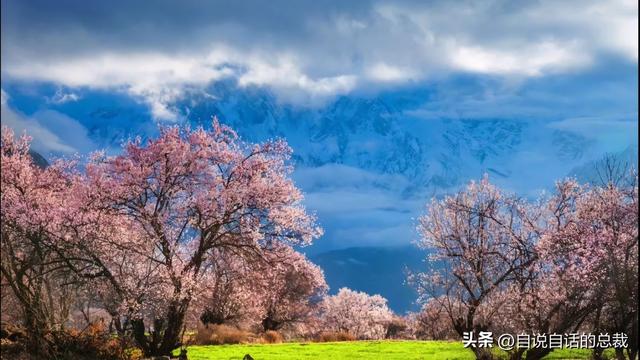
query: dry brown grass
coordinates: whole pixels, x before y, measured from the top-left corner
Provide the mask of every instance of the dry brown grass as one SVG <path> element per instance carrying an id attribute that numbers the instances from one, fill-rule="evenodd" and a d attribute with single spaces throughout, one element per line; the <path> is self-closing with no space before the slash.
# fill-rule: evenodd
<path id="1" fill-rule="evenodd" d="M 270 330 L 265 332 L 262 336 L 262 340 L 266 343 L 272 344 L 277 343 L 282 343 L 283 341 L 283 337 L 279 332 Z"/>
<path id="2" fill-rule="evenodd" d="M 349 341 L 354 341 L 356 340 L 355 336 L 352 335 L 346 332 L 321 332 L 315 341 L 320 342 L 328 342 Z"/>
<path id="3" fill-rule="evenodd" d="M 252 335 L 251 333 L 232 326 L 224 325 L 211 325 L 207 326 L 200 326 L 197 331 L 194 340 L 196 345 L 211 345 L 234 344 L 247 343 Z"/>

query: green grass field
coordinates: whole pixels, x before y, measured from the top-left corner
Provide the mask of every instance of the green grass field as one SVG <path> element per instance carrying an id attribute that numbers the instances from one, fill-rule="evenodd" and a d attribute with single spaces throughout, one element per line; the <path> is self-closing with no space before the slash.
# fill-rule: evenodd
<path id="1" fill-rule="evenodd" d="M 346 360 L 363 359 L 416 360 L 420 359 L 437 360 L 473 360 L 474 356 L 470 350 L 463 348 L 461 342 L 431 341 L 359 341 L 355 342 L 311 343 L 259 344 L 235 345 L 201 346 L 192 346 L 188 348 L 189 359 L 198 360 L 241 360 L 245 354 L 249 354 L 256 360 L 298 360 L 325 359 Z M 589 350 L 572 350 L 565 349 L 552 352 L 546 359 L 588 359 L 590 354 Z"/>

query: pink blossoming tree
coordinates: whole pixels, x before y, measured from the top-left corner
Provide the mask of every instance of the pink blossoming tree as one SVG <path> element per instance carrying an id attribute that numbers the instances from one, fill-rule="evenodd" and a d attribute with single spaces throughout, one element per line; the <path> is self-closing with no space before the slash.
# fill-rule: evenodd
<path id="1" fill-rule="evenodd" d="M 379 295 L 371 295 L 346 288 L 341 288 L 337 294 L 326 298 L 323 303 L 321 318 L 325 329 L 336 332 L 340 331 L 349 333 L 359 339 L 381 339 L 385 337 L 387 330 L 387 325 L 393 318 L 393 314 L 387 305 L 387 300 Z"/>
<path id="2" fill-rule="evenodd" d="M 300 204 L 302 196 L 288 176 L 292 169 L 286 165 L 291 151 L 283 141 L 274 141 L 259 145 L 244 144 L 232 130 L 214 121 L 212 130 L 163 128 L 159 137 L 144 144 L 139 140 L 127 143 L 122 154 L 114 157 L 95 157 L 87 167 L 87 185 L 89 205 L 95 212 L 120 219 L 126 232 L 135 234 L 130 242 L 113 241 L 111 246 L 133 252 L 138 258 L 138 263 L 132 266 L 144 269 L 147 275 L 133 279 L 154 285 L 143 289 L 155 289 L 150 296 L 127 296 L 127 292 L 137 290 L 117 284 L 120 292 L 124 291 L 130 307 L 140 308 L 131 320 L 135 340 L 146 355 L 168 355 L 179 345 L 186 313 L 192 301 L 201 291 L 202 281 L 219 254 L 237 256 L 249 261 L 263 261 L 265 252 L 281 244 L 306 245 L 321 233 L 312 216 L 308 215 Z M 158 301 L 157 294 L 162 294 L 163 301 Z"/>
<path id="3" fill-rule="evenodd" d="M 495 334 L 506 333 L 563 333 L 580 330 L 595 332 L 628 333 L 630 340 L 627 355 L 632 360 L 637 353 L 638 321 L 637 292 L 638 268 L 637 177 L 632 175 L 633 182 L 625 184 L 611 181 L 599 186 L 581 186 L 571 179 L 559 182 L 554 193 L 536 202 L 527 202 L 504 193 L 484 179 L 478 184 L 472 182 L 465 190 L 441 200 L 432 200 L 427 214 L 420 219 L 421 245 L 432 251 L 430 272 L 413 274 L 411 278 L 418 286 L 423 300 L 431 307 L 444 308 L 459 335 L 465 332 L 491 331 Z M 549 349 L 539 348 L 526 351 L 527 360 L 539 359 L 550 353 Z M 477 358 L 488 359 L 493 354 L 478 348 L 473 348 Z M 509 358 L 519 359 L 526 355 L 524 349 L 513 349 Z M 623 350 L 616 349 L 617 358 L 624 359 Z M 602 349 L 597 349 L 593 356 L 599 358 Z"/>
<path id="4" fill-rule="evenodd" d="M 28 154 L 28 139 L 15 140 L 10 131 L 2 131 L 2 244 L 3 248 L 2 269 L 3 283 L 9 283 L 17 297 L 24 295 L 23 308 L 33 313 L 42 309 L 38 305 L 43 299 L 27 277 L 41 277 L 42 272 L 64 271 L 67 279 L 92 280 L 92 291 L 113 318 L 117 329 L 123 335 L 130 333 L 146 356 L 168 355 L 179 346 L 187 312 L 194 299 L 206 293 L 207 279 L 226 261 L 235 258 L 247 263 L 266 263 L 268 252 L 286 245 L 306 245 L 321 234 L 313 216 L 307 214 L 301 204 L 302 196 L 289 177 L 289 148 L 282 140 L 253 145 L 242 142 L 232 130 L 214 121 L 212 130 L 169 128 L 162 129 L 159 138 L 147 141 L 135 140 L 125 146 L 121 155 L 110 157 L 97 154 L 88 162 L 85 173 L 73 172 L 73 165 L 61 162 L 45 169 L 36 168 Z M 34 329 L 42 325 L 34 323 Z"/>
<path id="5" fill-rule="evenodd" d="M 261 308 L 261 324 L 264 331 L 273 330 L 279 330 L 286 326 L 290 326 L 305 321 L 310 317 L 326 294 L 328 287 L 325 281 L 323 271 L 316 265 L 312 263 L 302 254 L 287 246 L 282 246 L 267 253 L 268 260 L 265 265 L 253 278 L 260 282 L 261 289 L 259 293 Z"/>
<path id="6" fill-rule="evenodd" d="M 418 229 L 421 235 L 419 245 L 432 251 L 431 262 L 439 264 L 428 273 L 414 275 L 412 279 L 418 286 L 423 299 L 436 299 L 448 312 L 453 321 L 453 326 L 460 337 L 465 332 L 487 331 L 491 327 L 493 315 L 503 300 L 499 293 L 511 281 L 527 274 L 536 257 L 531 239 L 532 235 L 519 216 L 519 200 L 503 192 L 488 181 L 486 176 L 480 183 L 471 182 L 467 188 L 452 196 L 448 196 L 441 200 L 433 199 L 429 206 L 428 214 L 420 218 Z M 490 358 L 491 354 L 483 348 L 472 348 L 479 359 Z"/>

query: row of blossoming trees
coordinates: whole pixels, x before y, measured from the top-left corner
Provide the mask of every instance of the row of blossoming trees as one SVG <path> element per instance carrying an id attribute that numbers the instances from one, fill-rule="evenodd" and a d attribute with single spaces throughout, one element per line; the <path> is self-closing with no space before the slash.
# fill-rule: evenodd
<path id="1" fill-rule="evenodd" d="M 466 332 L 493 331 L 495 335 L 506 333 L 626 332 L 629 336 L 628 356 L 633 359 L 638 349 L 638 291 L 637 176 L 621 176 L 609 165 L 600 186 L 584 186 L 572 181 L 559 182 L 554 192 L 534 202 L 508 194 L 483 179 L 452 196 L 433 200 L 419 223 L 420 245 L 429 250 L 428 272 L 411 275 L 410 281 L 419 288 L 423 310 L 402 318 L 391 313 L 384 298 L 344 289 L 329 297 L 322 270 L 295 250 L 321 235 L 321 230 L 301 205 L 302 196 L 289 177 L 289 148 L 282 140 L 255 145 L 242 142 L 232 130 L 214 121 L 212 130 L 164 128 L 156 140 L 128 142 L 119 156 L 94 155 L 83 166 L 64 160 L 43 168 L 33 162 L 27 137 L 17 138 L 7 128 L 2 131 L 2 259 L 1 268 L 3 315 L 11 311 L 27 331 L 30 350 L 39 357 L 55 356 L 66 328 L 73 325 L 70 314 L 82 314 L 81 323 L 90 324 L 96 310 L 105 314 L 117 339 L 139 348 L 147 355 L 167 355 L 183 344 L 184 334 L 198 323 L 243 326 L 251 323 L 263 331 L 292 329 L 301 334 L 326 331 L 346 333 L 357 339 L 406 337 L 438 339 L 459 338 Z M 526 359 L 538 359 L 548 353 L 547 348 L 526 351 Z M 478 358 L 490 358 L 492 353 L 482 348 L 472 348 Z M 524 349 L 514 349 L 510 356 L 521 359 Z"/>
<path id="2" fill-rule="evenodd" d="M 555 191 L 533 202 L 508 194 L 490 183 L 487 178 L 478 183 L 473 182 L 457 194 L 429 203 L 427 214 L 420 218 L 418 230 L 421 235 L 419 244 L 431 251 L 431 271 L 413 276 L 412 280 L 419 286 L 426 313 L 433 319 L 445 318 L 459 336 L 469 332 L 492 331 L 495 338 L 500 334 L 570 333 L 580 331 L 628 335 L 628 350 L 616 349 L 616 357 L 635 359 L 638 353 L 638 198 L 637 174 L 629 173 L 611 157 L 595 166 L 600 178 L 597 185 L 581 185 L 572 180 L 557 182 Z M 526 352 L 526 359 L 539 359 L 552 351 L 543 346 Z M 478 359 L 489 359 L 493 355 L 488 348 L 474 347 Z M 519 359 L 525 354 L 525 349 L 514 349 L 510 358 Z M 601 358 L 603 349 L 596 347 L 593 358 Z"/>
<path id="3" fill-rule="evenodd" d="M 232 130 L 214 121 L 212 130 L 169 128 L 162 129 L 159 137 L 144 143 L 138 139 L 127 143 L 119 156 L 111 157 L 96 153 L 83 165 L 61 160 L 49 166 L 39 167 L 34 163 L 27 136 L 16 138 L 11 130 L 2 128 L 2 181 L 1 202 L 2 250 L 1 267 L 3 319 L 11 313 L 26 330 L 29 350 L 37 357 L 51 358 L 63 351 L 66 331 L 70 324 L 70 314 L 82 314 L 86 324 L 92 321 L 91 313 L 98 309 L 109 318 L 109 328 L 123 341 L 128 340 L 147 356 L 168 355 L 181 346 L 185 330 L 193 326 L 192 318 L 207 324 L 237 324 L 254 320 L 265 330 L 278 330 L 290 325 L 323 323 L 324 328 L 355 332 L 360 337 L 371 337 L 371 331 L 380 332 L 378 324 L 391 315 L 384 299 L 344 289 L 337 296 L 325 298 L 327 288 L 322 271 L 293 248 L 310 244 L 322 231 L 300 203 L 302 196 L 289 177 L 289 148 L 282 140 L 253 145 L 242 142 Z M 361 321 L 355 322 L 345 315 L 349 309 L 357 309 Z M 324 316 L 322 321 L 317 315 L 321 308 Z"/>

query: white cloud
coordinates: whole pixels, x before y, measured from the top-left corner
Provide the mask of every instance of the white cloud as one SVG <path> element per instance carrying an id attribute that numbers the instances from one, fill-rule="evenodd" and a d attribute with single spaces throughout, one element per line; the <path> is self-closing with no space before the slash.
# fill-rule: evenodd
<path id="1" fill-rule="evenodd" d="M 42 126 L 37 122 L 31 119 L 25 117 L 14 111 L 4 104 L 1 106 L 1 117 L 3 126 L 7 126 L 12 129 L 18 134 L 26 133 L 33 138 L 32 146 L 36 151 L 43 152 L 51 152 L 72 153 L 77 150 L 65 144 L 59 139 L 59 137 L 46 128 Z"/>
<path id="2" fill-rule="evenodd" d="M 241 74 L 238 79 L 240 86 L 255 85 L 266 85 L 282 91 L 290 90 L 297 91 L 302 91 L 308 94 L 311 98 L 331 96 L 338 94 L 343 94 L 353 90 L 356 84 L 356 76 L 343 74 L 334 76 L 313 78 L 303 73 L 292 56 L 281 56 L 274 64 L 267 62 L 260 57 L 254 56 L 243 64 L 248 70 Z"/>
<path id="3" fill-rule="evenodd" d="M 369 79 L 378 82 L 397 82 L 409 80 L 417 78 L 418 76 L 415 71 L 386 64 L 387 63 L 377 63 L 369 68 L 366 73 L 367 73 Z"/>
<path id="4" fill-rule="evenodd" d="M 58 89 L 53 96 L 47 99 L 48 102 L 56 104 L 62 104 L 68 102 L 73 102 L 77 101 L 81 98 L 78 94 L 71 92 L 68 93 L 64 92 L 60 89 Z"/>
<path id="5" fill-rule="evenodd" d="M 180 97 L 187 86 L 202 86 L 232 74 L 232 70 L 224 65 L 222 59 L 229 58 L 214 51 L 205 56 L 171 56 L 167 54 L 155 53 L 136 54 L 124 53 L 117 53 L 68 59 L 54 63 L 33 61 L 10 67 L 7 71 L 11 76 L 22 79 L 34 79 L 42 81 L 49 81 L 71 87 L 112 88 L 121 88 L 142 99 L 149 104 L 152 113 L 157 119 L 174 120 L 176 116 L 167 106 L 172 101 Z M 58 100 L 76 100 L 68 95 Z"/>
<path id="6" fill-rule="evenodd" d="M 0 89 L 0 105 L 4 107 L 7 103 L 8 102 L 9 96 L 4 90 L 5 89 Z"/>
<path id="7" fill-rule="evenodd" d="M 568 44 L 561 45 L 551 42 L 545 42 L 540 44 L 517 49 L 520 51 L 493 49 L 470 46 L 460 46 L 452 50 L 452 64 L 459 69 L 472 72 L 491 74 L 532 76 L 540 76 L 549 71 L 558 71 L 566 69 L 572 69 L 588 65 L 592 61 L 589 57 L 576 50 L 577 46 Z"/>
<path id="8" fill-rule="evenodd" d="M 169 105 L 183 95 L 185 90 L 192 87 L 202 87 L 214 81 L 233 76 L 237 77 L 240 86 L 259 85 L 271 86 L 281 94 L 301 92 L 305 96 L 303 101 L 312 101 L 351 91 L 356 85 L 354 76 L 346 75 L 312 78 L 302 72 L 290 56 L 282 56 L 274 63 L 265 62 L 266 56 L 246 55 L 221 45 L 207 54 L 179 55 L 171 56 L 160 53 L 132 54 L 124 53 L 112 53 L 100 56 L 92 56 L 50 63 L 34 61 L 9 67 L 7 71 L 11 76 L 20 79 L 32 79 L 57 83 L 70 87 L 111 88 L 119 88 L 145 101 L 149 106 L 153 116 L 160 120 L 176 120 L 177 114 Z M 77 95 L 57 93 L 50 101 L 58 103 L 77 100 Z"/>
<path id="9" fill-rule="evenodd" d="M 546 28 L 557 31 L 559 36 L 563 36 L 567 38 L 582 39 L 585 45 L 584 52 L 596 53 L 601 51 L 608 52 L 622 56 L 633 62 L 638 62 L 638 2 L 634 0 L 611 0 L 607 1 L 585 1 L 576 3 L 571 1 L 544 1 L 535 6 L 523 10 L 523 19 L 519 20 L 526 24 L 531 24 L 538 28 Z"/>

